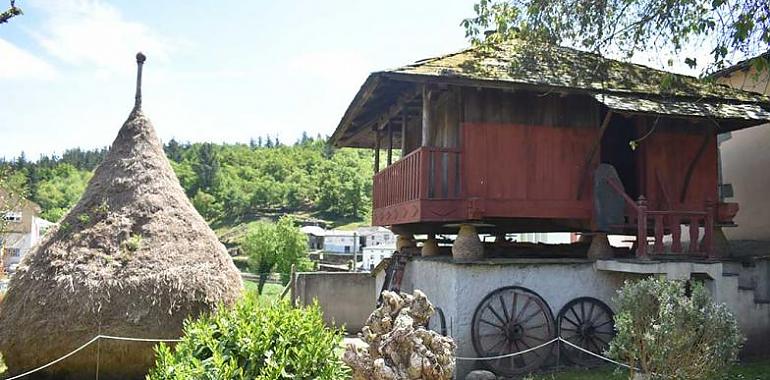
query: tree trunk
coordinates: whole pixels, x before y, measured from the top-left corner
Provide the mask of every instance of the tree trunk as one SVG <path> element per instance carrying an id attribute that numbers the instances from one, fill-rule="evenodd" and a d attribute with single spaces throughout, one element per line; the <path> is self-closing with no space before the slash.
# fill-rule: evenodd
<path id="1" fill-rule="evenodd" d="M 259 273 L 258 288 L 258 294 L 261 295 L 262 295 L 264 286 L 266 282 L 268 275 L 267 273 Z"/>
<path id="2" fill-rule="evenodd" d="M 258 272 L 259 277 L 258 282 L 258 294 L 262 296 L 264 286 L 268 278 L 270 271 L 272 267 L 273 266 L 261 265 L 257 268 L 259 268 L 259 274 Z"/>

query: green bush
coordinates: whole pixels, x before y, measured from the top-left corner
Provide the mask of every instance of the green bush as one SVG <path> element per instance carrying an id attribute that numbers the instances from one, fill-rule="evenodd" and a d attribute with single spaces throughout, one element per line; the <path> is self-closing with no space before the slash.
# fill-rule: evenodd
<path id="1" fill-rule="evenodd" d="M 653 378 L 678 379 L 713 379 L 724 373 L 736 359 L 743 341 L 736 320 L 725 305 L 712 302 L 707 292 L 700 283 L 693 283 L 690 298 L 685 293 L 684 282 L 651 278 L 633 283 L 626 283 L 620 291 L 616 301 L 619 311 L 615 317 L 617 335 L 610 344 L 609 355 L 639 368 Z"/>
<path id="2" fill-rule="evenodd" d="M 246 297 L 231 309 L 223 308 L 211 315 L 205 315 L 197 320 L 185 322 L 183 340 L 172 349 L 162 343 L 156 347 L 156 366 L 150 372 L 147 380 L 236 379 L 347 379 L 349 370 L 340 360 L 336 351 L 340 346 L 342 332 L 325 328 L 319 307 L 293 308 L 287 303 L 281 302 L 270 305 L 260 304 L 254 295 Z"/>

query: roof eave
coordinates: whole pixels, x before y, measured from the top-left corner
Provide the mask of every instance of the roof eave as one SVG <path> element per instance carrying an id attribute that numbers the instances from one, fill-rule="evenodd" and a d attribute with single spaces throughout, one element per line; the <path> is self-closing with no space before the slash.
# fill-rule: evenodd
<path id="1" fill-rule="evenodd" d="M 362 85 L 350 104 L 337 127 L 329 140 L 333 146 L 339 148 L 343 147 L 340 140 L 345 133 L 350 127 L 354 119 L 358 115 L 365 104 L 373 94 L 380 82 L 382 72 L 375 72 L 370 74 Z"/>

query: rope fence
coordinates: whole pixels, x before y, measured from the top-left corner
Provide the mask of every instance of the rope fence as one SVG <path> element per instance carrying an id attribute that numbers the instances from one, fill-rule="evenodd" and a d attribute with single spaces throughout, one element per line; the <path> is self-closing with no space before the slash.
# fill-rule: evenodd
<path id="1" fill-rule="evenodd" d="M 79 347 L 69 353 L 66 354 L 61 357 L 41 366 L 18 375 L 4 379 L 5 380 L 16 380 L 47 368 L 56 364 L 72 356 L 86 348 L 90 345 L 102 339 L 109 340 L 114 340 L 138 342 L 152 342 L 157 343 L 164 342 L 169 343 L 182 341 L 179 339 L 163 339 L 141 338 L 124 337 L 104 335 L 97 335 Z"/>
<path id="2" fill-rule="evenodd" d="M 639 368 L 633 367 L 587 350 L 559 336 L 551 340 L 537 346 L 520 351 L 503 355 L 480 357 L 462 357 L 458 356 L 454 358 L 459 361 L 483 361 L 496 360 L 519 356 L 548 346 L 554 343 L 559 342 L 563 343 L 582 352 L 615 365 L 638 372 L 642 372 Z"/>
<path id="3" fill-rule="evenodd" d="M 528 349 L 512 353 L 502 355 L 483 357 L 466 357 L 456 356 L 455 359 L 459 361 L 483 361 L 496 360 L 523 355 L 551 345 L 560 342 L 565 344 L 584 353 L 618 366 L 638 372 L 641 372 L 641 370 L 595 353 L 585 349 L 561 337 L 557 337 L 549 341 Z M 16 380 L 45 369 L 58 363 L 72 356 L 86 348 L 90 345 L 102 339 L 107 340 L 112 340 L 136 342 L 167 343 L 173 343 L 180 342 L 180 339 L 169 339 L 139 338 L 104 335 L 97 335 L 76 349 L 46 364 L 18 375 L 4 379 L 5 380 Z"/>

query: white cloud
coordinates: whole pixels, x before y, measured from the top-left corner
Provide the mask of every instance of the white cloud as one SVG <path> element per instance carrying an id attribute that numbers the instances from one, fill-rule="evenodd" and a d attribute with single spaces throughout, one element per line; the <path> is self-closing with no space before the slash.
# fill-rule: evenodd
<path id="1" fill-rule="evenodd" d="M 0 39 L 0 79 L 38 79 L 47 80 L 56 77 L 56 70 L 46 62 L 38 58 L 26 51 L 1 38 Z"/>
<path id="2" fill-rule="evenodd" d="M 172 43 L 144 24 L 125 19 L 115 7 L 98 0 L 41 0 L 32 4 L 48 15 L 40 30 L 32 32 L 36 39 L 48 53 L 64 62 L 74 65 L 94 68 L 97 74 L 102 76 L 118 73 L 132 72 L 133 62 L 132 58 L 138 50 L 145 52 L 152 60 L 167 61 L 173 48 Z"/>

